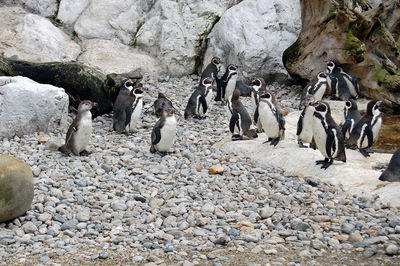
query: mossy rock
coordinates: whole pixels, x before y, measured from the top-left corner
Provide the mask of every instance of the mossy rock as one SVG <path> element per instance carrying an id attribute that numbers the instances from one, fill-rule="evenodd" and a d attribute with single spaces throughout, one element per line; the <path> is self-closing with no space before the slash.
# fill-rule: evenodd
<path id="1" fill-rule="evenodd" d="M 301 43 L 300 39 L 297 39 L 291 46 L 284 51 L 282 59 L 285 66 L 285 67 L 288 66 L 293 63 L 300 57 L 301 53 Z"/>
<path id="2" fill-rule="evenodd" d="M 34 185 L 32 172 L 29 166 L 19 160 L 9 156 L 0 155 L 0 222 L 8 221 L 20 216 L 30 209 L 34 194 Z"/>
<path id="3" fill-rule="evenodd" d="M 365 51 L 366 53 L 366 48 L 365 44 L 358 39 L 352 32 L 353 31 L 350 31 L 346 33 L 346 40 L 344 46 L 346 50 L 349 57 L 354 59 L 357 63 L 364 61 Z"/>

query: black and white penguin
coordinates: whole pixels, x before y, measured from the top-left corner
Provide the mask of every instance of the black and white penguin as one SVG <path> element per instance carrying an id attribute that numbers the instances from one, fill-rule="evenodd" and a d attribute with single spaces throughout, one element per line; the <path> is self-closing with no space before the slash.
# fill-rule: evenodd
<path id="1" fill-rule="evenodd" d="M 209 77 L 203 79 L 199 85 L 192 94 L 189 99 L 185 111 L 184 116 L 186 120 L 193 116 L 199 119 L 203 119 L 206 113 L 212 97 L 212 84 L 213 80 Z"/>
<path id="2" fill-rule="evenodd" d="M 327 74 L 323 72 L 319 72 L 314 79 L 311 80 L 303 90 L 301 98 L 300 107 L 301 109 L 304 104 L 305 99 L 309 97 L 309 95 L 313 95 L 314 101 L 318 101 L 322 99 L 326 91 L 327 87 Z"/>
<path id="3" fill-rule="evenodd" d="M 327 80 L 328 84 L 336 98 L 344 100 L 351 97 L 357 98 L 360 92 L 359 85 L 359 79 L 347 72 L 342 68 L 337 65 L 335 61 L 330 60 L 327 64 L 327 70 L 328 76 Z"/>
<path id="4" fill-rule="evenodd" d="M 236 87 L 237 77 L 237 66 L 234 64 L 229 64 L 223 76 L 219 79 L 217 79 L 217 95 L 215 99 L 217 101 L 221 101 L 226 102 L 232 95 Z"/>
<path id="5" fill-rule="evenodd" d="M 316 146 L 325 158 L 324 160 L 320 160 L 316 161 L 316 165 L 322 164 L 321 169 L 327 169 L 333 162 L 333 160 L 338 160 L 346 162 L 346 158 L 344 142 L 341 132 L 338 126 L 331 116 L 331 112 L 329 104 L 323 101 L 318 101 L 313 104 L 315 110 L 313 120 L 313 136 Z"/>
<path id="6" fill-rule="evenodd" d="M 126 127 L 129 122 L 131 118 L 132 112 L 132 106 L 136 98 L 133 93 L 135 84 L 130 78 L 122 84 L 118 95 L 114 104 L 113 111 L 113 130 L 121 133 L 125 131 Z"/>
<path id="7" fill-rule="evenodd" d="M 213 80 L 216 80 L 217 78 L 218 72 L 220 71 L 221 67 L 221 61 L 219 57 L 213 57 L 211 61 L 206 67 L 203 71 L 201 76 L 200 81 L 201 81 L 205 78 L 209 77 Z"/>
<path id="8" fill-rule="evenodd" d="M 366 113 L 356 124 L 351 132 L 350 137 L 348 143 L 350 147 L 357 147 L 363 156 L 368 157 L 371 151 L 367 150 L 369 148 L 377 141 L 378 137 L 382 124 L 382 114 L 380 108 L 382 101 L 375 101 L 373 100 L 369 102 L 368 101 Z"/>
<path id="9" fill-rule="evenodd" d="M 158 97 L 153 103 L 154 111 L 157 117 L 161 117 L 162 116 L 164 111 L 168 109 L 174 109 L 174 108 L 171 101 L 167 98 L 166 97 L 163 93 L 159 92 Z"/>
<path id="10" fill-rule="evenodd" d="M 240 100 L 240 91 L 236 89 L 233 93 L 231 100 L 232 115 L 229 122 L 229 127 L 230 131 L 233 135 L 232 136 L 232 141 L 238 140 L 242 140 L 244 135 L 245 136 L 250 139 L 257 138 L 257 134 L 255 129 L 251 128 L 252 124 L 252 120 L 249 114 L 244 106 Z"/>
<path id="11" fill-rule="evenodd" d="M 270 142 L 270 145 L 276 146 L 279 142 L 279 141 L 284 139 L 285 133 L 285 122 L 283 114 L 280 107 L 277 102 L 274 94 L 270 91 L 264 90 L 266 91 L 260 91 L 258 109 L 258 113 L 262 128 L 267 136 L 268 136 L 268 140 L 265 142 Z"/>
<path id="12" fill-rule="evenodd" d="M 386 170 L 379 176 L 379 180 L 383 181 L 396 182 L 400 182 L 400 147 L 393 155 Z"/>
<path id="13" fill-rule="evenodd" d="M 356 101 L 350 98 L 345 102 L 344 111 L 344 117 L 345 121 L 342 128 L 342 135 L 344 140 L 348 139 L 357 122 L 361 119 L 361 115 L 359 111 L 358 112 L 358 107 Z"/>
<path id="14" fill-rule="evenodd" d="M 131 92 L 132 97 L 133 95 L 133 102 L 131 106 L 131 108 L 126 108 L 126 113 L 125 132 L 128 133 L 132 132 L 136 127 L 138 124 L 140 119 L 143 106 L 143 89 L 140 87 L 136 88 L 134 88 Z"/>
<path id="15" fill-rule="evenodd" d="M 303 110 L 300 115 L 299 119 L 297 123 L 297 130 L 296 134 L 298 139 L 298 143 L 299 147 L 304 148 L 308 147 L 303 144 L 304 143 L 309 143 L 311 148 L 312 147 L 313 139 L 313 116 L 315 109 L 313 105 L 314 99 L 313 95 L 308 95 L 304 100 Z"/>
<path id="16" fill-rule="evenodd" d="M 92 115 L 90 110 L 98 104 L 92 102 L 88 100 L 85 100 L 80 103 L 78 107 L 78 113 L 69 128 L 67 132 L 65 144 L 61 146 L 58 150 L 65 153 L 73 153 L 76 155 L 82 155 L 86 152 L 85 149 L 89 142 L 92 132 Z"/>
<path id="17" fill-rule="evenodd" d="M 164 153 L 168 153 L 173 145 L 176 137 L 176 125 L 177 123 L 174 114 L 174 109 L 170 108 L 164 110 L 162 115 L 160 119 L 156 123 L 152 131 L 151 140 L 151 145 L 150 152 L 153 153 L 157 152 Z"/>
<path id="18" fill-rule="evenodd" d="M 262 126 L 259 117 L 258 111 L 259 97 L 259 93 L 262 91 L 266 91 L 266 83 L 264 79 L 262 78 L 258 78 L 254 77 L 250 83 L 251 93 L 251 97 L 252 117 L 259 133 L 260 132 L 262 131 Z"/>

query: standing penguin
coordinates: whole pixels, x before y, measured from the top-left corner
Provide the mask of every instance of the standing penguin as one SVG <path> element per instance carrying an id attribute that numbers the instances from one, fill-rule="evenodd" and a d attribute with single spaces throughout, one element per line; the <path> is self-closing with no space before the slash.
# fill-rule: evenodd
<path id="1" fill-rule="evenodd" d="M 304 104 L 305 99 L 308 98 L 309 95 L 313 95 L 314 101 L 318 101 L 322 99 L 326 91 L 327 87 L 327 77 L 326 73 L 322 72 L 319 72 L 316 77 L 309 82 L 309 83 L 303 90 L 301 98 L 300 106 L 301 108 Z"/>
<path id="2" fill-rule="evenodd" d="M 65 144 L 61 146 L 58 150 L 65 153 L 73 153 L 76 155 L 82 155 L 86 152 L 85 149 L 89 142 L 92 132 L 92 115 L 90 110 L 97 104 L 87 100 L 80 102 L 78 109 L 78 113 L 69 128 L 67 132 Z"/>
<path id="3" fill-rule="evenodd" d="M 201 76 L 200 81 L 201 81 L 205 78 L 209 77 L 213 80 L 216 80 L 217 78 L 218 72 L 220 71 L 221 65 L 221 61 L 219 57 L 213 57 L 211 61 L 203 71 Z"/>
<path id="4" fill-rule="evenodd" d="M 321 101 L 316 101 L 313 105 L 315 109 L 313 120 L 313 136 L 317 147 L 325 159 L 316 161 L 316 165 L 322 164 L 321 169 L 327 169 L 333 162 L 333 160 L 338 160 L 346 162 L 346 157 L 344 143 L 340 130 L 338 126 L 331 116 L 331 112 L 329 104 L 325 102 Z"/>
<path id="5" fill-rule="evenodd" d="M 205 80 L 204 78 L 196 89 L 192 94 L 189 99 L 186 107 L 184 116 L 186 120 L 193 116 L 194 116 L 199 119 L 204 119 L 203 115 L 207 112 L 208 106 L 210 102 L 212 95 L 212 84 L 213 80 L 209 77 L 205 78 Z"/>
<path id="6" fill-rule="evenodd" d="M 260 121 L 258 112 L 259 98 L 259 93 L 263 91 L 266 91 L 266 83 L 264 79 L 262 78 L 253 78 L 253 79 L 250 84 L 251 91 L 251 95 L 252 117 L 254 119 L 254 123 L 258 126 L 257 127 L 258 132 L 262 132 L 262 126 Z"/>
<path id="7" fill-rule="evenodd" d="M 381 107 L 382 101 L 373 101 L 368 102 L 367 107 L 366 114 L 360 119 L 351 132 L 349 139 L 349 147 L 358 147 L 359 151 L 363 156 L 368 157 L 370 152 L 372 151 L 366 150 L 371 147 L 377 140 L 380 129 L 382 125 L 382 114 L 379 108 Z"/>
<path id="8" fill-rule="evenodd" d="M 221 101 L 226 102 L 232 95 L 236 87 L 237 75 L 237 66 L 233 64 L 229 64 L 224 74 L 221 78 L 217 80 L 217 95 L 215 99 L 217 101 Z"/>
<path id="9" fill-rule="evenodd" d="M 134 98 L 132 94 L 131 93 L 134 87 L 135 83 L 130 79 L 128 79 L 122 84 L 118 95 L 114 104 L 113 111 L 113 130 L 118 132 L 120 133 L 124 131 L 126 126 L 126 122 L 128 118 L 128 117 L 127 113 L 131 111 L 127 109 L 130 109 L 134 100 Z"/>
<path id="10" fill-rule="evenodd" d="M 126 111 L 125 132 L 128 133 L 132 132 L 136 127 L 140 119 L 141 113 L 143 106 L 143 90 L 140 86 L 139 88 L 134 88 L 131 92 L 132 97 L 133 95 L 133 102 L 130 108 L 128 107 L 127 106 Z"/>
<path id="11" fill-rule="evenodd" d="M 345 121 L 342 128 L 342 135 L 344 140 L 345 140 L 349 138 L 354 127 L 361 118 L 356 101 L 352 99 L 348 99 L 345 103 L 344 112 L 344 117 Z"/>
<path id="12" fill-rule="evenodd" d="M 357 78 L 346 72 L 342 68 L 337 66 L 336 62 L 330 60 L 327 64 L 327 71 L 328 75 L 327 80 L 328 86 L 331 88 L 332 92 L 335 96 L 335 98 L 343 100 L 352 97 L 357 98 L 359 93 L 359 83 Z"/>
<path id="13" fill-rule="evenodd" d="M 300 115 L 297 125 L 297 132 L 296 134 L 298 139 L 298 143 L 299 147 L 304 148 L 308 147 L 304 145 L 303 142 L 311 144 L 310 145 L 310 147 L 312 147 L 313 139 L 313 126 L 312 128 L 313 120 L 313 115 L 315 110 L 312 104 L 313 104 L 314 100 L 313 95 L 308 95 L 304 100 L 304 104 L 302 113 Z"/>
<path id="14" fill-rule="evenodd" d="M 157 117 L 161 117 L 162 116 L 164 111 L 168 109 L 174 109 L 174 108 L 171 101 L 168 99 L 166 97 L 163 93 L 159 92 L 158 97 L 153 103 L 154 111 Z"/>
<path id="15" fill-rule="evenodd" d="M 174 143 L 176 136 L 176 120 L 174 114 L 174 109 L 171 108 L 164 110 L 162 115 L 160 119 L 156 123 L 152 131 L 151 140 L 151 145 L 150 152 L 153 153 L 157 152 L 164 153 L 168 153 Z"/>
<path id="16" fill-rule="evenodd" d="M 268 136 L 268 140 L 265 142 L 271 142 L 270 145 L 276 146 L 279 142 L 279 141 L 284 139 L 285 133 L 285 121 L 281 110 L 277 102 L 273 93 L 267 90 L 260 92 L 258 110 L 258 114 L 261 122 L 262 128 L 267 136 Z"/>
<path id="17" fill-rule="evenodd" d="M 397 149 L 397 150 L 393 155 L 386 170 L 380 175 L 379 180 L 383 181 L 396 182 L 400 182 L 400 149 Z"/>
<path id="18" fill-rule="evenodd" d="M 232 136 L 232 141 L 244 139 L 243 138 L 244 135 L 250 139 L 257 138 L 257 134 L 255 130 L 251 128 L 252 124 L 252 120 L 249 114 L 244 106 L 240 100 L 240 90 L 234 90 L 231 100 L 232 115 L 230 119 L 229 124 L 230 131 L 233 135 Z"/>

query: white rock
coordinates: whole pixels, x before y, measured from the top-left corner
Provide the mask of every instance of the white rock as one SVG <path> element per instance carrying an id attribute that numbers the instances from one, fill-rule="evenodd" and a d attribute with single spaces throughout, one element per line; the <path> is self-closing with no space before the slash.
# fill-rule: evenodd
<path id="1" fill-rule="evenodd" d="M 161 71 L 159 64 L 153 57 L 141 53 L 135 49 L 116 41 L 94 39 L 83 42 L 84 52 L 78 59 L 86 65 L 98 68 L 102 72 L 105 74 L 112 73 L 126 73 L 134 70 L 138 70 L 142 73 L 148 73 L 157 76 Z"/>
<path id="2" fill-rule="evenodd" d="M 82 13 L 88 5 L 90 2 L 90 0 L 82 0 L 78 1 L 74 0 L 61 0 L 60 3 L 57 18 L 58 19 L 68 26 L 72 26 Z"/>
<path id="3" fill-rule="evenodd" d="M 0 17 L 2 17 L 2 26 L 0 29 L 0 52 L 4 52 L 4 57 L 10 57 L 15 56 L 19 59 L 34 62 L 67 61 L 75 60 L 81 51 L 80 46 L 70 39 L 63 31 L 56 27 L 47 19 L 37 15 L 32 14 L 28 14 L 22 9 L 18 7 L 4 7 L 0 9 Z"/>
<path id="4" fill-rule="evenodd" d="M 68 114 L 68 105 L 69 101 L 68 96 L 63 89 L 51 85 L 41 84 L 24 77 L 18 76 L 13 77 L 1 76 L 0 81 L 0 137 L 7 137 L 28 134 L 35 132 L 42 132 L 53 131 L 60 125 L 65 126 L 66 121 Z"/>
<path id="5" fill-rule="evenodd" d="M 48 17 L 53 16 L 57 10 L 57 1 L 55 0 L 27 0 L 25 4 L 28 7 L 34 10 L 40 14 L 41 16 Z"/>
<path id="6" fill-rule="evenodd" d="M 256 75 L 266 77 L 270 74 L 282 74 L 286 76 L 287 72 L 284 67 L 282 61 L 283 51 L 296 41 L 298 35 L 301 29 L 300 1 L 296 0 L 283 1 L 279 0 L 268 1 L 260 0 L 244 1 L 226 11 L 210 33 L 206 52 L 203 63 L 204 66 L 208 64 L 213 56 L 218 56 L 222 58 L 225 64 L 235 63 L 241 66 L 242 74 L 246 79 Z"/>

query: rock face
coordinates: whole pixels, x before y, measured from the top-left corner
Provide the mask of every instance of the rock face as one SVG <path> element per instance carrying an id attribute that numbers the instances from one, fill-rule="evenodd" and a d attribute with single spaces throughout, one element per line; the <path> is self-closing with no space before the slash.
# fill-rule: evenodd
<path id="1" fill-rule="evenodd" d="M 361 93 L 369 98 L 378 99 L 387 99 L 400 105 L 400 62 L 399 57 L 400 51 L 399 34 L 400 12 L 400 2 L 393 0 L 387 1 L 373 9 L 367 1 L 343 1 L 338 4 L 334 1 L 325 0 L 323 1 L 301 1 L 302 23 L 303 27 L 299 37 L 295 43 L 284 52 L 283 60 L 286 68 L 291 75 L 299 80 L 306 81 L 311 79 L 318 72 L 326 69 L 326 60 L 334 60 L 359 78 L 361 86 Z"/>
<path id="2" fill-rule="evenodd" d="M 5 57 L 10 57 L 33 62 L 68 61 L 74 60 L 81 52 L 80 46 L 70 39 L 70 37 L 61 30 L 53 25 L 49 20 L 40 16 L 28 13 L 19 7 L 2 7 L 0 10 L 0 17 L 2 17 L 2 26 L 0 29 L 0 52 L 3 52 Z"/>
<path id="3" fill-rule="evenodd" d="M 208 64 L 213 56 L 218 56 L 223 59 L 225 64 L 235 63 L 241 66 L 241 70 L 244 77 L 249 79 L 254 76 L 260 76 L 267 79 L 282 77 L 287 77 L 287 72 L 284 67 L 282 61 L 282 57 L 283 51 L 295 41 L 299 33 L 301 28 L 300 5 L 298 0 L 283 1 L 279 0 L 270 1 L 257 0 L 253 1 L 244 1 L 226 11 L 213 29 L 208 37 L 207 48 L 203 63 L 204 67 Z"/>
<path id="4" fill-rule="evenodd" d="M 0 222 L 8 221 L 17 217 L 23 214 L 30 209 L 34 194 L 34 185 L 32 172 L 28 165 L 19 160 L 9 156 L 0 155 Z"/>
<path id="5" fill-rule="evenodd" d="M 68 96 L 65 92 L 64 89 L 45 84 L 40 84 L 25 77 L 18 77 L 0 77 L 0 137 L 12 137 L 16 135 L 20 136 L 25 134 L 29 134 L 41 131 L 45 132 L 55 130 L 59 125 L 64 123 L 68 114 Z"/>
<path id="6" fill-rule="evenodd" d="M 56 11 L 58 7 L 57 0 L 27 0 L 25 3 L 26 6 L 32 9 L 40 14 L 41 16 L 48 17 L 54 16 Z"/>

